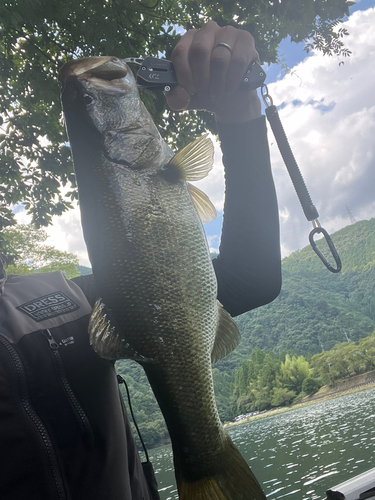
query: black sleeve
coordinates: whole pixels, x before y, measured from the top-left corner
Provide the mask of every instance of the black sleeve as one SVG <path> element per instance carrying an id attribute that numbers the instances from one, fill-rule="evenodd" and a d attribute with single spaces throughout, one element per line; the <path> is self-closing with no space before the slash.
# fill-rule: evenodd
<path id="1" fill-rule="evenodd" d="M 78 285 L 82 290 L 91 306 L 93 307 L 96 301 L 98 300 L 99 296 L 96 287 L 93 273 L 88 275 L 79 276 L 71 280 Z"/>
<path id="2" fill-rule="evenodd" d="M 270 163 L 265 117 L 259 118 L 243 124 L 218 124 L 219 133 L 225 169 L 225 182 L 226 186 L 223 225 L 219 254 L 213 262 L 218 282 L 218 299 L 232 316 L 238 315 L 274 300 L 280 292 L 281 284 L 281 265 L 278 210 Z"/>

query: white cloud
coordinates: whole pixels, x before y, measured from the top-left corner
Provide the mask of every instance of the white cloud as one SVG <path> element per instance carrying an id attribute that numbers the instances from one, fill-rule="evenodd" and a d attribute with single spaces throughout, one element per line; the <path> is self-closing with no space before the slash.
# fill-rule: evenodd
<path id="1" fill-rule="evenodd" d="M 290 144 L 301 170 L 312 199 L 320 215 L 320 222 L 331 233 L 349 224 L 348 205 L 357 220 L 367 219 L 375 216 L 374 188 L 375 184 L 375 29 L 375 8 L 357 12 L 344 25 L 350 34 L 344 41 L 353 54 L 341 63 L 340 58 L 324 56 L 317 51 L 292 68 L 284 78 L 267 86 L 276 106 L 280 107 L 279 113 Z M 308 245 L 308 235 L 313 226 L 305 217 L 279 152 L 272 131 L 268 128 L 272 164 L 279 202 L 282 254 L 286 257 L 290 252 Z M 218 210 L 222 210 L 224 194 L 220 149 L 216 144 L 214 169 L 208 178 L 198 184 L 209 196 Z"/>
<path id="2" fill-rule="evenodd" d="M 350 34 L 344 41 L 353 54 L 340 65 L 337 57 L 325 57 L 316 52 L 292 69 L 294 75 L 288 75 L 281 80 L 269 85 L 269 92 L 276 105 L 282 105 L 279 113 L 288 138 L 304 177 L 312 199 L 320 214 L 320 221 L 326 229 L 333 232 L 351 223 L 346 208 L 347 204 L 357 220 L 374 217 L 375 157 L 375 101 L 374 97 L 375 79 L 375 8 L 364 11 L 358 11 L 344 24 Z M 284 215 L 281 219 L 281 236 L 284 255 L 306 244 L 310 224 L 306 223 L 276 146 L 271 144 L 271 156 L 278 195 L 280 211 Z M 269 132 L 270 142 L 274 143 L 273 133 Z M 289 217 L 284 217 L 287 210 Z"/>
<path id="3" fill-rule="evenodd" d="M 208 196 L 215 207 L 218 211 L 222 211 L 224 203 L 224 168 L 222 162 L 222 155 L 220 147 L 218 143 L 212 135 L 211 137 L 214 143 L 214 163 L 213 167 L 211 171 L 207 177 L 199 181 L 193 183 Z"/>
<path id="4" fill-rule="evenodd" d="M 85 243 L 84 242 L 82 231 L 79 207 L 78 209 L 77 203 L 74 209 L 64 213 L 61 217 L 54 217 L 53 223 L 54 224 L 45 229 L 49 237 L 46 243 L 64 251 L 72 253 L 78 256 L 81 265 L 83 265 L 91 267 L 88 257 Z"/>
<path id="5" fill-rule="evenodd" d="M 75 254 L 79 258 L 80 264 L 91 267 L 88 257 L 85 243 L 83 237 L 80 219 L 80 213 L 77 203 L 73 209 L 58 217 L 54 215 L 52 224 L 44 229 L 48 236 L 45 244 L 52 246 L 60 250 Z M 20 203 L 13 210 L 18 224 L 29 224 L 31 221 L 31 216 L 27 214 L 25 210 Z"/>
<path id="6" fill-rule="evenodd" d="M 208 235 L 207 238 L 207 240 L 209 248 L 210 253 L 218 253 L 219 251 L 219 236 L 215 235 Z"/>

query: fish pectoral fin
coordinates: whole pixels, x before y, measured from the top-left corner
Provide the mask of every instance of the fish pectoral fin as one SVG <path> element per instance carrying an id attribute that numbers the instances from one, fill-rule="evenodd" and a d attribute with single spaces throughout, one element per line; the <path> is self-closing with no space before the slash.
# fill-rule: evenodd
<path id="1" fill-rule="evenodd" d="M 213 156 L 214 150 L 212 141 L 207 134 L 190 143 L 181 150 L 177 152 L 165 168 L 170 170 L 174 170 L 179 173 L 179 178 L 186 181 L 195 181 L 200 180 L 207 176 L 211 170 L 213 165 Z"/>
<path id="2" fill-rule="evenodd" d="M 102 302 L 100 298 L 95 304 L 89 322 L 88 330 L 90 343 L 96 353 L 101 357 L 112 360 L 125 359 L 132 359 L 140 363 L 144 363 L 152 361 L 138 353 L 117 333 L 114 320 L 110 316 L 110 312 Z"/>
<path id="3" fill-rule="evenodd" d="M 240 341 L 240 333 L 236 323 L 230 315 L 222 306 L 218 301 L 218 319 L 216 331 L 216 335 L 211 354 L 211 359 L 212 365 L 225 357 L 236 348 Z"/>
<path id="4" fill-rule="evenodd" d="M 203 223 L 207 223 L 215 220 L 217 215 L 216 210 L 214 206 L 206 194 L 192 184 L 188 183 L 188 189 L 196 209 L 200 218 Z"/>

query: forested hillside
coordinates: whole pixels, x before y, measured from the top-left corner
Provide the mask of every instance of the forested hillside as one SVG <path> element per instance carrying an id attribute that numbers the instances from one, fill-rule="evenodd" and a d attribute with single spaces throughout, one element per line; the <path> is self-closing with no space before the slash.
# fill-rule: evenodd
<path id="1" fill-rule="evenodd" d="M 230 404 L 230 392 L 235 370 L 250 358 L 252 350 L 257 347 L 266 352 L 272 351 L 278 355 L 289 353 L 297 355 L 312 355 L 329 350 L 337 344 L 348 340 L 355 341 L 370 335 L 375 328 L 375 219 L 370 219 L 347 227 L 335 233 L 332 238 L 340 255 L 343 266 L 341 273 L 335 275 L 328 271 L 309 247 L 294 253 L 282 261 L 283 277 L 283 285 L 281 294 L 273 303 L 236 318 L 243 338 L 236 351 L 214 366 L 214 377 L 218 408 L 222 419 L 227 421 L 233 417 L 233 411 Z M 136 417 L 148 444 L 155 445 L 166 439 L 167 435 L 163 420 L 141 368 L 132 362 L 120 361 L 117 368 L 125 377 L 129 385 Z"/>
<path id="2" fill-rule="evenodd" d="M 274 407 L 285 406 L 295 402 L 308 395 L 314 394 L 321 386 L 326 385 L 334 386 L 339 383 L 356 375 L 371 372 L 375 369 L 375 329 L 372 335 L 361 339 L 357 342 L 347 341 L 337 344 L 329 351 L 324 351 L 313 356 L 277 355 L 272 352 L 266 353 L 258 348 L 253 350 L 249 359 L 243 362 L 241 367 L 235 371 L 234 382 L 226 396 L 232 414 L 231 416 L 270 409 Z"/>
<path id="3" fill-rule="evenodd" d="M 375 218 L 348 226 L 334 234 L 332 238 L 342 260 L 342 271 L 338 274 L 333 274 L 327 270 L 309 246 L 292 254 L 282 261 L 283 280 L 282 290 L 278 298 L 270 304 L 253 311 L 244 314 L 237 318 L 242 337 L 241 343 L 237 350 L 216 366 L 221 370 L 230 371 L 238 367 L 243 357 L 249 357 L 252 349 L 256 347 L 267 351 L 282 352 L 294 352 L 298 354 L 316 354 L 346 340 L 356 341 L 371 334 L 375 327 Z"/>

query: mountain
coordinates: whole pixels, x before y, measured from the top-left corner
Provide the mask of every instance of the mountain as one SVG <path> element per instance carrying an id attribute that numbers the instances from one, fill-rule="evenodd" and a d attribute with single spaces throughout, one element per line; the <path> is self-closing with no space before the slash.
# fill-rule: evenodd
<path id="1" fill-rule="evenodd" d="M 242 337 L 240 345 L 233 353 L 216 365 L 220 371 L 231 372 L 239 366 L 244 358 L 248 358 L 253 348 L 258 347 L 263 350 L 279 353 L 316 354 L 348 339 L 356 341 L 371 334 L 375 327 L 375 218 L 348 226 L 331 236 L 342 262 L 342 271 L 334 275 L 325 268 L 310 246 L 293 253 L 282 261 L 283 285 L 279 297 L 270 304 L 244 314 L 236 318 Z M 319 241 L 318 247 L 322 248 L 326 245 L 323 241 Z M 329 254 L 328 247 L 324 254 Z"/>
<path id="2" fill-rule="evenodd" d="M 92 274 L 92 269 L 88 267 L 80 265 L 76 267 L 78 268 L 77 269 L 81 276 L 82 275 L 87 275 Z"/>

